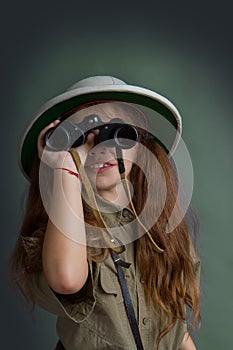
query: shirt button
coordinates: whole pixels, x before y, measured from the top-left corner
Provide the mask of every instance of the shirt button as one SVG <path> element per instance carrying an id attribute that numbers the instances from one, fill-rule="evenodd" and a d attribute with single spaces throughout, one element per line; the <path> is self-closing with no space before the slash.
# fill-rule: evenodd
<path id="1" fill-rule="evenodd" d="M 145 326 L 148 322 L 150 320 L 147 318 L 143 318 L 142 322 Z"/>
<path id="2" fill-rule="evenodd" d="M 140 276 L 140 281 L 143 285 L 144 281 L 142 277 L 141 278 Z"/>
<path id="3" fill-rule="evenodd" d="M 133 216 L 132 213 L 130 213 L 127 209 L 123 209 L 122 213 L 123 219 L 124 217 L 127 221 L 128 220 L 132 219 Z"/>

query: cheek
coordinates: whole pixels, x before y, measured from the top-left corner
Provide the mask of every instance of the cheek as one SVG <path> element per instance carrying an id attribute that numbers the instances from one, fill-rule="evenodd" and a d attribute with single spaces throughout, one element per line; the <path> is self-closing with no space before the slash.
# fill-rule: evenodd
<path id="1" fill-rule="evenodd" d="M 137 145 L 132 148 L 128 150 L 123 150 L 123 157 L 126 171 L 127 175 L 128 175 L 132 167 L 133 163 L 137 162 L 136 161 L 138 150 L 138 145 Z"/>
<path id="2" fill-rule="evenodd" d="M 131 162 L 133 161 L 125 160 L 124 159 L 125 171 L 126 176 L 128 176 L 132 168 L 133 163 Z"/>

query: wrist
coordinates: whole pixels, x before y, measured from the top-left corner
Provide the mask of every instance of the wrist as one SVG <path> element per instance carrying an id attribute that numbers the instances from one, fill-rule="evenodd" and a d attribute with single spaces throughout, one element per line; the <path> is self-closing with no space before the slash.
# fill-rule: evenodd
<path id="1" fill-rule="evenodd" d="M 64 167 L 58 167 L 54 168 L 54 172 L 55 170 L 57 171 L 64 171 L 64 172 L 76 177 L 78 179 L 81 181 L 81 179 L 80 174 L 76 171 L 72 171 L 74 170 Z"/>

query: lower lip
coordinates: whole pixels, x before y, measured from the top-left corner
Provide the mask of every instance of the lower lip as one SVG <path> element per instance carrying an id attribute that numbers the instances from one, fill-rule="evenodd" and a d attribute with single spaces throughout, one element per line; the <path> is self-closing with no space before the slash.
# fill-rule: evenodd
<path id="1" fill-rule="evenodd" d="M 102 173 L 111 169 L 116 165 L 107 165 L 109 166 L 105 166 L 100 168 L 93 168 L 87 167 L 87 169 L 89 172 L 98 173 Z"/>

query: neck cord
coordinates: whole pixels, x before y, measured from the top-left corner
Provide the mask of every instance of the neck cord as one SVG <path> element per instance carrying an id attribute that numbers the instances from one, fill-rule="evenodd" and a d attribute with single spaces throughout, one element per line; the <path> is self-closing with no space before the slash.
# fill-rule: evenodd
<path id="1" fill-rule="evenodd" d="M 151 235 L 147 229 L 141 221 L 136 212 L 136 210 L 132 201 L 132 199 L 131 195 L 128 181 L 126 177 L 124 163 L 122 156 L 122 149 L 118 146 L 116 146 L 116 151 L 118 162 L 118 166 L 120 174 L 125 191 L 127 195 L 133 212 L 140 226 L 142 227 L 152 243 L 156 252 L 161 253 L 165 252 L 163 251 L 165 250 L 161 248 L 156 244 Z"/>
<path id="2" fill-rule="evenodd" d="M 129 321 L 130 326 L 133 334 L 137 350 L 143 350 L 143 346 L 137 322 L 132 302 L 124 274 L 123 268 L 129 268 L 131 264 L 124 261 L 119 257 L 118 253 L 122 253 L 122 248 L 125 249 L 124 245 L 119 246 L 121 247 L 116 246 L 116 241 L 112 236 L 99 210 L 92 187 L 87 176 L 78 154 L 75 149 L 70 149 L 69 151 L 79 172 L 83 182 L 88 195 L 93 204 L 95 208 L 93 211 L 96 218 L 97 222 L 102 224 L 106 230 L 107 235 L 103 229 L 104 239 L 109 241 L 110 248 L 110 252 L 116 268 L 121 289 L 124 301 L 126 311 Z M 119 170 L 120 171 L 124 170 L 124 163 L 122 157 L 118 158 Z"/>
<path id="3" fill-rule="evenodd" d="M 105 222 L 103 217 L 100 212 L 96 200 L 92 187 L 85 171 L 80 159 L 79 155 L 76 150 L 71 148 L 69 151 L 72 157 L 77 169 L 80 174 L 82 181 L 83 184 L 86 190 L 88 196 L 93 207 L 93 212 L 98 224 L 102 227 L 103 227 L 102 231 L 103 235 L 103 237 L 109 248 L 118 253 L 121 253 L 125 249 L 124 247 L 119 240 L 116 240 L 112 235 L 108 227 Z"/>

